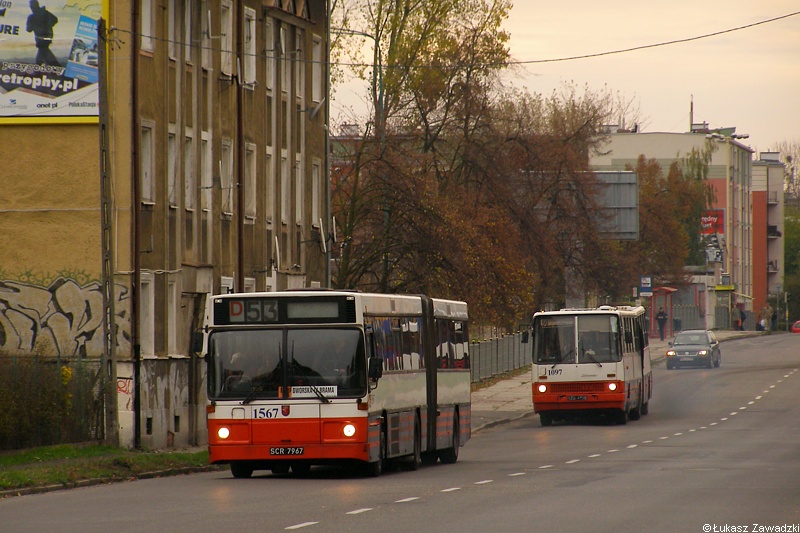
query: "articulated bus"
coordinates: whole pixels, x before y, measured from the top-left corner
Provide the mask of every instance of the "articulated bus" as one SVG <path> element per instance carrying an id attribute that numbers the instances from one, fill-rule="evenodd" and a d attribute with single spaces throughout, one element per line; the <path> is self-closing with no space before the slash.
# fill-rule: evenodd
<path id="1" fill-rule="evenodd" d="M 643 307 L 603 306 L 595 309 L 565 309 L 549 312 L 539 312 L 534 315 L 533 335 L 532 395 L 534 411 L 539 414 L 541 426 L 550 426 L 554 420 L 564 420 L 587 414 L 609 414 L 616 423 L 625 424 L 629 418 L 635 420 L 648 413 L 653 384 L 650 351 Z"/>
<path id="2" fill-rule="evenodd" d="M 312 465 L 341 463 L 359 465 L 368 475 L 379 476 L 389 460 L 415 470 L 423 463 L 455 463 L 460 447 L 470 438 L 471 410 L 467 303 L 419 296 L 375 294 L 317 289 L 282 292 L 210 295 L 197 347 L 207 362 L 207 416 L 210 463 L 229 464 L 234 478 L 249 478 L 255 470 L 269 470 L 277 474 L 308 472 Z"/>

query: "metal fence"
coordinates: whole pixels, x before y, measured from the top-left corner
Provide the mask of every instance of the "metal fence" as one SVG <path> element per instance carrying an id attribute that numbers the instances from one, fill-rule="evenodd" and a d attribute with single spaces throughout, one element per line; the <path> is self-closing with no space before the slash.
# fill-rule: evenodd
<path id="1" fill-rule="evenodd" d="M 530 337 L 527 333 L 518 333 L 470 344 L 470 354 L 471 378 L 472 382 L 476 382 L 530 365 L 532 361 L 532 345 Z"/>

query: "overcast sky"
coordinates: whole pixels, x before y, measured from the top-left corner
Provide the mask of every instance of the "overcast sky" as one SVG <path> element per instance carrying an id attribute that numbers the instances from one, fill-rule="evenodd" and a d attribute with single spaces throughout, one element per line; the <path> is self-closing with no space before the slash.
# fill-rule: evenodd
<path id="1" fill-rule="evenodd" d="M 689 130 L 690 102 L 694 99 L 694 123 L 707 122 L 711 128 L 736 127 L 737 133 L 751 135 L 746 143 L 756 150 L 766 150 L 780 141 L 800 141 L 800 14 L 776 21 L 693 41 L 585 59 L 523 64 L 510 82 L 531 92 L 548 94 L 569 82 L 598 91 L 605 87 L 636 101 L 643 120 L 642 131 L 683 132 Z M 511 34 L 510 49 L 513 61 L 529 62 L 595 54 L 697 37 L 753 24 L 800 11 L 798 0 L 674 0 L 659 2 L 636 0 L 570 0 L 563 2 L 548 0 L 516 0 L 509 19 L 504 26 Z M 332 104 L 333 118 L 341 120 L 343 107 L 363 114 L 367 110 L 358 95 L 366 89 L 351 82 L 339 86 Z"/>
<path id="2" fill-rule="evenodd" d="M 779 141 L 800 141 L 800 14 L 776 21 L 693 41 L 585 59 L 555 62 L 526 64 L 514 84 L 535 92 L 547 94 L 569 81 L 599 91 L 605 86 L 636 100 L 645 123 L 643 131 L 682 132 L 689 130 L 690 102 L 694 99 L 694 123 L 707 122 L 711 128 L 735 126 L 737 133 L 751 135 L 746 142 L 753 148 L 764 151 Z M 636 0 L 571 0 L 564 2 L 533 0 L 517 0 L 505 27 L 511 34 L 510 50 L 514 61 L 533 61 L 594 54 L 696 37 L 749 25 L 800 11 L 800 2 L 792 0 L 674 0 L 659 2 Z"/>

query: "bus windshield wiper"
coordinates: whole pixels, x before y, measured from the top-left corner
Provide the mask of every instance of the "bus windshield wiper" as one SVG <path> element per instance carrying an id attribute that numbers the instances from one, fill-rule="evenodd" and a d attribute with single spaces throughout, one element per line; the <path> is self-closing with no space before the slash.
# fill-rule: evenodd
<path id="1" fill-rule="evenodd" d="M 584 350 L 584 355 L 593 362 L 597 364 L 598 366 L 602 368 L 602 364 L 595 358 L 595 353 L 591 350 L 586 350 L 585 352 Z"/>
<path id="2" fill-rule="evenodd" d="M 258 391 L 254 388 L 253 388 L 246 397 L 242 400 L 241 405 L 246 405 L 253 401 L 255 398 L 256 400 L 256 395 Z"/>
<path id="3" fill-rule="evenodd" d="M 316 388 L 316 386 L 309 384 L 310 385 L 306 385 L 311 388 L 311 389 L 318 398 L 324 403 L 331 403 L 330 399 L 325 396 L 320 390 Z"/>

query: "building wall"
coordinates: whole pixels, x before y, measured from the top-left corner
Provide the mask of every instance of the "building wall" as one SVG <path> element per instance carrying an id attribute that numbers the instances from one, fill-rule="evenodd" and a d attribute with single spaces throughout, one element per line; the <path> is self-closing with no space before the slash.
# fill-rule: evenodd
<path id="1" fill-rule="evenodd" d="M 205 443 L 205 362 L 191 354 L 191 335 L 199 322 L 208 294 L 231 290 L 271 290 L 315 284 L 326 287 L 327 263 L 322 242 L 327 234 L 326 71 L 326 1 L 276 2 L 269 0 L 122 0 L 108 3 L 106 12 L 112 45 L 107 48 L 107 152 L 111 191 L 116 327 L 116 368 L 119 442 L 124 446 L 165 447 Z M 0 214 L 0 351 L 102 357 L 101 222 L 99 127 L 96 123 L 68 124 L 0 124 L 6 142 L 0 144 L 4 164 Z M 227 12 L 231 25 L 223 29 L 223 12 Z"/>
<path id="2" fill-rule="evenodd" d="M 616 133 L 608 135 L 609 141 L 600 154 L 592 157 L 591 163 L 594 170 L 621 170 L 628 166 L 635 168 L 639 155 L 658 161 L 666 171 L 672 162 L 689 154 L 692 149 L 702 150 L 708 141 L 716 145 L 709 166 L 708 181 L 716 193 L 712 208 L 720 208 L 725 210 L 724 256 L 720 271 L 729 273 L 736 288 L 729 304 L 738 303 L 752 311 L 754 293 L 752 264 L 753 258 L 753 221 L 751 217 L 752 208 L 750 195 L 752 170 L 751 165 L 752 149 L 733 138 L 720 136 L 712 137 L 705 133 Z"/>

